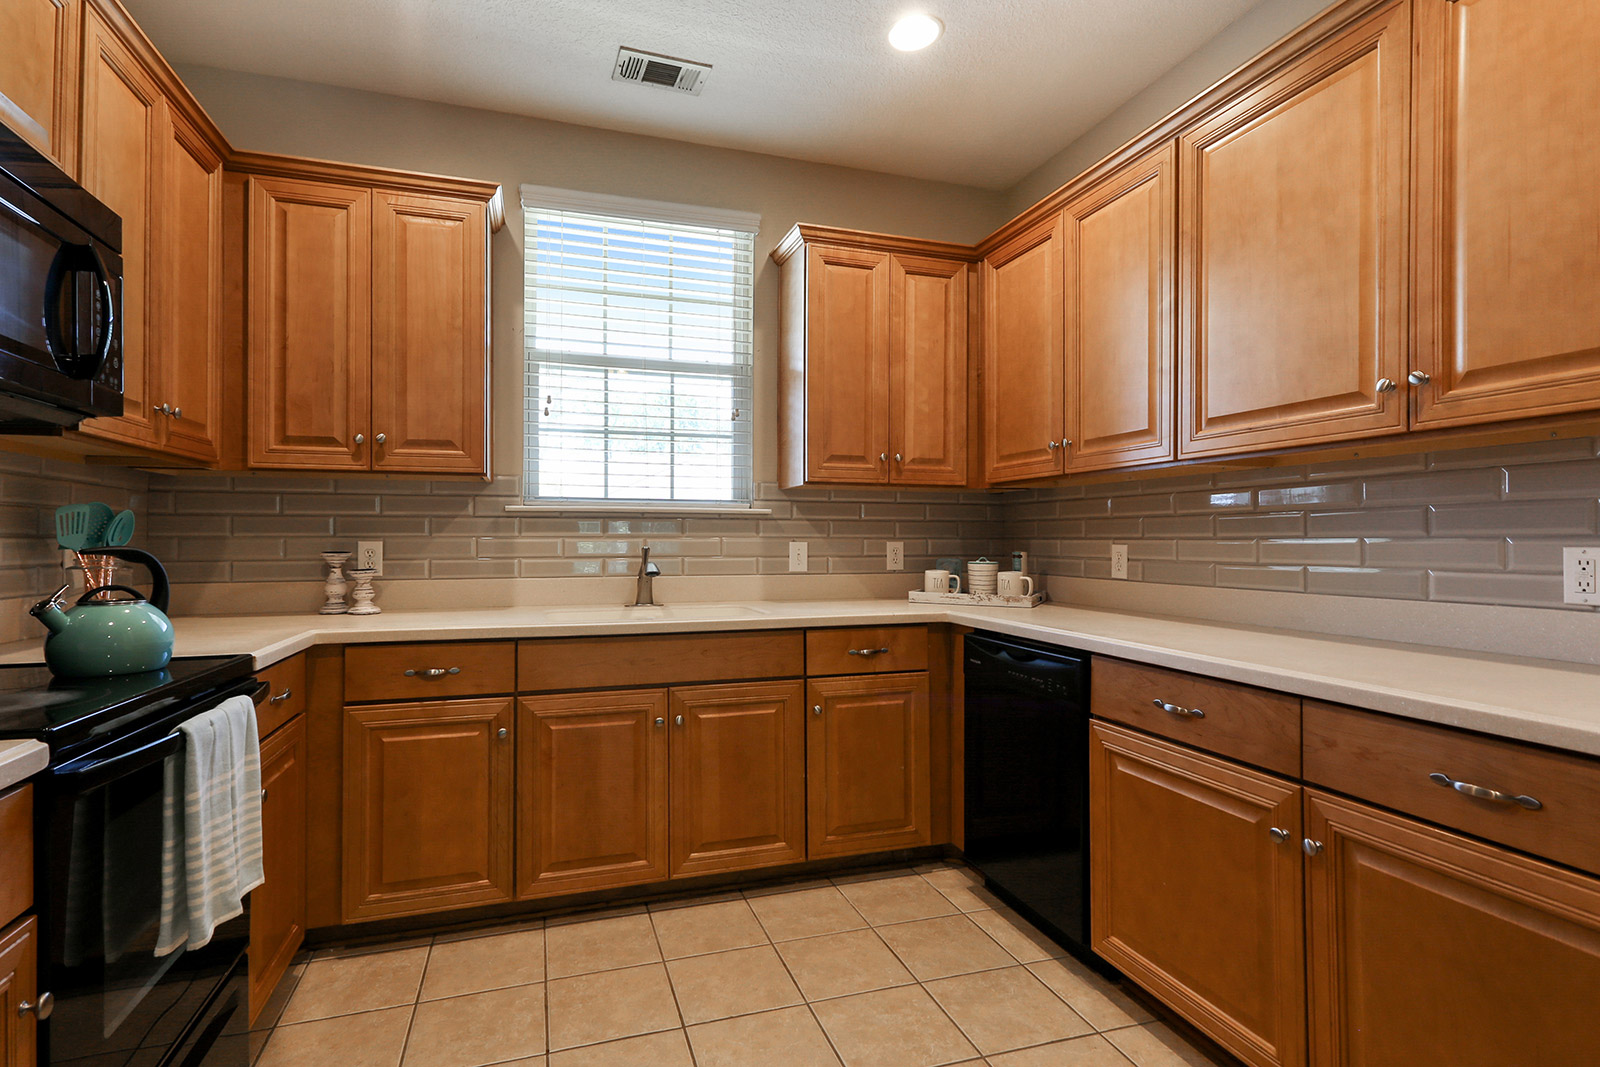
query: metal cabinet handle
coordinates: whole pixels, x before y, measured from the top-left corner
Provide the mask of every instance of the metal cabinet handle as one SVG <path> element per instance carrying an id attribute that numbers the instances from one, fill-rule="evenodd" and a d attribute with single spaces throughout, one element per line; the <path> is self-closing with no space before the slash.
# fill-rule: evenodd
<path id="1" fill-rule="evenodd" d="M 1062 442 L 1063 449 L 1070 449 L 1073 445 L 1073 441 L 1069 439 L 1064 439 Z"/>
<path id="2" fill-rule="evenodd" d="M 181 418 L 182 416 L 182 412 L 181 407 L 173 407 L 170 414 L 174 417 Z"/>
<path id="3" fill-rule="evenodd" d="M 886 647 L 871 649 L 849 649 L 847 654 L 853 656 L 863 656 L 868 657 L 881 654 L 886 654 L 891 650 Z"/>
<path id="4" fill-rule="evenodd" d="M 654 725 L 659 728 L 665 726 L 665 721 L 664 717 L 656 717 L 654 721 Z"/>
<path id="5" fill-rule="evenodd" d="M 1408 382 L 1415 386 L 1421 386 L 1429 384 L 1431 377 L 1428 373 L 1418 370 L 1414 370 L 1409 373 L 1407 377 Z"/>
<path id="6" fill-rule="evenodd" d="M 1291 837 L 1290 831 L 1276 827 L 1269 827 L 1269 836 L 1274 843 L 1282 844 Z"/>
<path id="7" fill-rule="evenodd" d="M 281 693 L 268 697 L 268 704 L 274 704 L 281 703 L 289 699 L 292 695 L 292 687 L 286 687 Z"/>
<path id="8" fill-rule="evenodd" d="M 1176 717 L 1201 719 L 1205 717 L 1205 712 L 1199 708 L 1189 708 L 1169 703 L 1160 698 L 1154 698 L 1153 705 Z"/>
<path id="9" fill-rule="evenodd" d="M 18 1016 L 24 1016 L 32 1012 L 40 1022 L 50 1019 L 54 1006 L 54 998 L 52 993 L 46 992 L 39 995 L 35 1002 L 22 1001 L 18 1006 Z"/>
<path id="10" fill-rule="evenodd" d="M 1379 394 L 1385 394 L 1395 392 L 1398 387 L 1397 383 L 1393 380 L 1384 376 L 1378 380 L 1375 385 L 1375 392 Z"/>
<path id="11" fill-rule="evenodd" d="M 818 704 L 814 704 L 812 709 L 814 714 L 818 716 L 822 716 L 823 710 L 822 705 Z"/>
<path id="12" fill-rule="evenodd" d="M 360 433 L 355 434 L 353 439 L 355 444 L 359 446 L 363 444 L 365 440 L 364 434 Z"/>
<path id="13" fill-rule="evenodd" d="M 382 433 L 378 433 L 375 437 L 375 442 L 380 445 L 384 444 L 386 440 L 386 434 Z"/>
<path id="14" fill-rule="evenodd" d="M 1302 842 L 1302 847 L 1305 854 L 1309 857 L 1315 857 L 1323 851 L 1323 843 L 1306 837 Z"/>
<path id="15" fill-rule="evenodd" d="M 684 717 L 680 714 L 675 717 L 675 725 L 681 727 L 684 725 Z"/>
<path id="16" fill-rule="evenodd" d="M 1434 772 L 1429 775 L 1430 781 L 1442 786 L 1451 788 L 1464 795 L 1497 803 L 1515 804 L 1531 811 L 1541 810 L 1543 806 L 1539 800 L 1524 794 L 1515 795 L 1453 779 L 1444 773 Z"/>
<path id="17" fill-rule="evenodd" d="M 1051 440 L 1047 442 L 1047 450 L 1054 451 L 1058 446 L 1058 442 Z"/>
<path id="18" fill-rule="evenodd" d="M 880 462 L 887 462 L 888 458 L 888 452 L 884 452 L 879 455 Z"/>
<path id="19" fill-rule="evenodd" d="M 446 669 L 440 668 L 432 668 L 419 670 L 413 669 L 407 669 L 404 673 L 405 677 L 437 678 L 461 673 L 459 666 Z"/>
<path id="20" fill-rule="evenodd" d="M 899 464 L 903 464 L 903 458 L 902 454 L 898 452 L 894 454 L 894 459 L 895 463 Z"/>
<path id="21" fill-rule="evenodd" d="M 508 738 L 509 734 L 508 728 L 503 727 L 498 729 L 497 733 L 497 737 L 502 740 Z"/>
<path id="22" fill-rule="evenodd" d="M 268 787 L 264 787 L 260 789 L 259 798 L 262 802 L 266 802 L 268 795 Z"/>

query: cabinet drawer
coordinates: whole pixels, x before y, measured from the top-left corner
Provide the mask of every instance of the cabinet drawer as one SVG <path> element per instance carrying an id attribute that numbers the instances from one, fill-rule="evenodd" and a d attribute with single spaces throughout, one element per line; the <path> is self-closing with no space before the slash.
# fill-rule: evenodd
<path id="1" fill-rule="evenodd" d="M 515 687 L 515 644 L 508 642 L 442 642 L 348 646 L 345 651 L 345 698 L 347 702 L 428 700 L 446 697 L 512 693 Z"/>
<path id="2" fill-rule="evenodd" d="M 0 927 L 33 906 L 33 809 L 31 784 L 25 784 L 0 795 Z"/>
<path id="3" fill-rule="evenodd" d="M 922 626 L 856 628 L 809 630 L 806 635 L 806 662 L 808 676 L 850 675 L 918 671 L 927 670 L 927 630 Z"/>
<path id="4" fill-rule="evenodd" d="M 804 672 L 802 632 L 795 630 L 705 634 L 699 633 L 603 638 L 558 638 L 519 641 L 517 670 L 520 691 L 527 692 L 607 688 L 654 687 L 709 682 L 802 676 Z"/>
<path id="5" fill-rule="evenodd" d="M 1585 870 L 1600 873 L 1600 767 L 1600 761 L 1451 729 L 1308 700 L 1305 706 L 1304 777 L 1309 782 Z M 1434 774 L 1513 797 L 1532 797 L 1541 806 L 1535 811 L 1514 800 L 1471 796 L 1429 777 Z"/>
<path id="6" fill-rule="evenodd" d="M 1091 669 L 1091 713 L 1292 777 L 1300 777 L 1300 701 L 1298 697 L 1181 672 L 1095 656 Z"/>
<path id="7" fill-rule="evenodd" d="M 257 706 L 258 734 L 263 739 L 306 709 L 306 671 L 304 654 L 298 654 L 256 672 L 256 677 L 270 686 L 268 696 Z"/>

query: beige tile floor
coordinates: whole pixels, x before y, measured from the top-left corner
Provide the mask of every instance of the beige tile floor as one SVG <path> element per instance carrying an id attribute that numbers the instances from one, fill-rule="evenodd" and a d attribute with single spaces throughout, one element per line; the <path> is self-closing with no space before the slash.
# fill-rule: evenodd
<path id="1" fill-rule="evenodd" d="M 531 921 L 362 947 L 320 950 L 294 967 L 252 1036 L 258 1067 L 927 1067 L 958 1064 L 997 1067 L 1212 1067 L 1213 1062 L 993 899 L 964 867 L 938 864 L 556 919 Z"/>

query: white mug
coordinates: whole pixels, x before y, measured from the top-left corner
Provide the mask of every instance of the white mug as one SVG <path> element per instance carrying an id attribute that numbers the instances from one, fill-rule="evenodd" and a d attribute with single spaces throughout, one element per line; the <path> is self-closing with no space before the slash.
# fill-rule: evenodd
<path id="1" fill-rule="evenodd" d="M 1017 571 L 1001 572 L 997 575 L 997 586 L 999 595 L 1006 596 L 1031 596 L 1034 592 L 1034 579 L 1030 576 Z"/>
<path id="2" fill-rule="evenodd" d="M 943 569 L 929 569 L 924 572 L 924 592 L 938 593 L 961 592 L 961 580 L 960 576 Z"/>

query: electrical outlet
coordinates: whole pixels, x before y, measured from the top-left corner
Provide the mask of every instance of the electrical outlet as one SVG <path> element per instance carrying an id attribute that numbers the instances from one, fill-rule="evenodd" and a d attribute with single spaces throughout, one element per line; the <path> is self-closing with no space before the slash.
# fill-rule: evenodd
<path id="1" fill-rule="evenodd" d="M 803 541 L 790 541 L 789 546 L 789 571 L 794 572 L 804 572 L 808 570 L 808 543 Z"/>
<path id="2" fill-rule="evenodd" d="M 904 547 L 904 542 L 887 542 L 886 557 L 887 570 L 891 572 L 903 571 L 905 566 Z"/>
<path id="3" fill-rule="evenodd" d="M 357 549 L 353 563 L 352 569 L 371 568 L 379 578 L 383 575 L 383 541 L 359 541 L 357 545 Z"/>
<path id="4" fill-rule="evenodd" d="M 1124 545 L 1112 544 L 1111 549 L 1111 565 L 1112 579 L 1128 579 L 1128 547 Z"/>
<path id="5" fill-rule="evenodd" d="M 1600 548 L 1590 547 L 1565 547 L 1563 551 L 1564 570 L 1563 599 L 1565 603 L 1580 604 L 1600 604 L 1600 574 L 1596 573 L 1600 565 Z"/>

